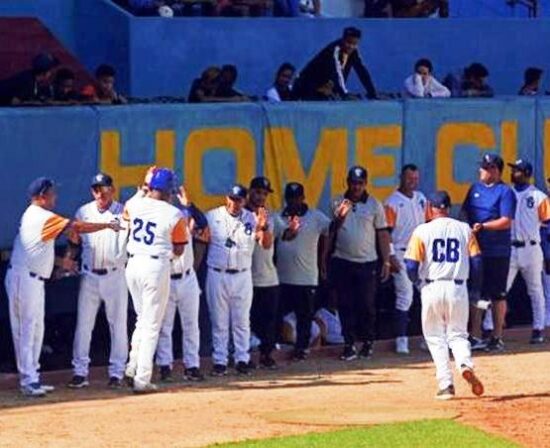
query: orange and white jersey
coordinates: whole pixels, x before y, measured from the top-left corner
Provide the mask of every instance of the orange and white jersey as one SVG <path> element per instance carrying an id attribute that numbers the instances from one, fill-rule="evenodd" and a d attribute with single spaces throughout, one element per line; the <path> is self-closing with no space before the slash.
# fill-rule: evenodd
<path id="1" fill-rule="evenodd" d="M 130 224 L 127 248 L 129 255 L 145 255 L 168 259 L 173 257 L 173 244 L 184 244 L 188 242 L 187 222 L 178 208 L 166 202 L 148 197 L 130 201 L 125 205 L 124 218 Z"/>
<path id="2" fill-rule="evenodd" d="M 405 258 L 419 263 L 419 278 L 426 280 L 467 280 L 469 275 L 469 258 L 481 254 L 476 238 L 468 225 L 452 218 L 437 218 L 430 222 L 421 225 L 414 230 L 408 245 Z"/>
<path id="3" fill-rule="evenodd" d="M 532 185 L 519 193 L 514 187 L 513 189 L 517 202 L 516 211 L 511 233 L 513 241 L 523 241 L 521 242 L 534 241 L 540 244 L 540 235 L 539 231 L 542 223 L 550 220 L 550 201 L 547 195 Z"/>
<path id="4" fill-rule="evenodd" d="M 44 278 L 50 278 L 54 266 L 55 254 L 54 241 L 64 230 L 71 221 L 37 205 L 31 205 L 26 210 L 22 216 L 18 233 L 15 239 L 13 250 L 10 261 L 13 268 L 23 268 Z"/>
<path id="5" fill-rule="evenodd" d="M 392 229 L 392 241 L 396 250 L 405 250 L 412 234 L 416 227 L 426 222 L 427 205 L 427 201 L 423 193 L 415 191 L 411 199 L 396 189 L 384 202 L 384 206 L 388 227 Z"/>

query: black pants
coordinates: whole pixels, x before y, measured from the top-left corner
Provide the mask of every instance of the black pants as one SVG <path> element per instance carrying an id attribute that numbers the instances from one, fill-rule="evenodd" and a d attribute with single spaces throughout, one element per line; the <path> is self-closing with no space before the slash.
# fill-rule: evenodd
<path id="1" fill-rule="evenodd" d="M 311 324 L 314 313 L 314 307 L 316 292 L 316 286 L 308 286 L 283 284 L 280 289 L 281 297 L 284 303 L 283 308 L 285 312 L 295 312 L 296 316 L 296 342 L 295 346 L 296 350 L 305 350 L 309 347 L 309 343 L 311 334 Z"/>
<path id="2" fill-rule="evenodd" d="M 261 341 L 260 349 L 261 355 L 270 355 L 275 346 L 277 334 L 277 328 L 279 297 L 279 286 L 271 287 L 254 287 L 253 298 L 251 313 L 251 329 Z"/>
<path id="3" fill-rule="evenodd" d="M 373 341 L 375 337 L 376 311 L 377 262 L 359 263 L 351 262 L 334 257 L 331 262 L 331 272 L 332 282 L 336 287 L 338 298 L 338 306 L 342 327 L 342 331 L 346 346 L 350 345 L 359 340 L 363 342 Z"/>

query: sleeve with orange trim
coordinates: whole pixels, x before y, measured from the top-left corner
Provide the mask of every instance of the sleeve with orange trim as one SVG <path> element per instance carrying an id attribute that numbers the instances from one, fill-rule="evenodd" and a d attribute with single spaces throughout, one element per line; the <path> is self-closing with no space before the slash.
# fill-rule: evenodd
<path id="1" fill-rule="evenodd" d="M 468 251 L 469 257 L 474 257 L 482 254 L 476 237 L 473 233 L 472 233 L 468 242 Z"/>
<path id="2" fill-rule="evenodd" d="M 543 201 L 539 204 L 538 209 L 538 214 L 540 222 L 545 222 L 550 221 L 550 199 L 547 197 L 543 199 Z"/>
<path id="3" fill-rule="evenodd" d="M 130 215 L 127 207 L 124 207 L 122 215 L 122 219 L 126 221 L 130 221 Z"/>
<path id="4" fill-rule="evenodd" d="M 390 205 L 386 204 L 384 207 L 385 215 L 388 228 L 393 229 L 395 226 L 397 217 L 397 213 L 396 212 Z"/>
<path id="5" fill-rule="evenodd" d="M 416 283 L 419 278 L 419 271 L 420 263 L 425 260 L 425 246 L 423 242 L 418 235 L 414 232 L 409 242 L 404 258 L 407 274 L 412 283 Z"/>
<path id="6" fill-rule="evenodd" d="M 41 235 L 42 242 L 46 242 L 56 238 L 62 233 L 69 224 L 70 220 L 66 218 L 54 214 L 46 221 L 42 230 Z"/>
<path id="7" fill-rule="evenodd" d="M 172 231 L 172 244 L 187 244 L 188 240 L 187 224 L 184 218 L 180 218 L 174 227 Z"/>

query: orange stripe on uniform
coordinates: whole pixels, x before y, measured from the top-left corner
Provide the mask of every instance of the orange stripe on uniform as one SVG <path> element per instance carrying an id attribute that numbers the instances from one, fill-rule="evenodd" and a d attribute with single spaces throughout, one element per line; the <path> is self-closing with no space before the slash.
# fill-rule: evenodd
<path id="1" fill-rule="evenodd" d="M 468 253 L 470 257 L 473 257 L 481 254 L 481 252 L 476 236 L 473 234 L 471 234 L 468 244 Z"/>
<path id="2" fill-rule="evenodd" d="M 172 232 L 172 244 L 184 244 L 188 242 L 188 238 L 187 227 L 186 221 L 184 219 L 180 219 L 177 223 Z"/>
<path id="3" fill-rule="evenodd" d="M 421 262 L 425 260 L 425 247 L 423 241 L 416 235 L 414 233 L 409 242 L 404 258 L 416 261 Z"/>
<path id="4" fill-rule="evenodd" d="M 384 208 L 387 223 L 388 227 L 393 228 L 394 228 L 396 223 L 397 215 L 395 211 L 391 206 L 387 205 Z"/>
<path id="5" fill-rule="evenodd" d="M 539 219 L 542 223 L 543 222 L 550 220 L 550 201 L 548 197 L 546 197 L 540 204 L 538 208 L 538 213 Z"/>
<path id="6" fill-rule="evenodd" d="M 123 208 L 122 219 L 126 221 L 130 221 L 130 218 L 129 213 L 127 208 L 125 206 L 124 210 Z"/>
<path id="7" fill-rule="evenodd" d="M 67 226 L 71 220 L 62 217 L 58 215 L 54 215 L 48 219 L 45 223 L 41 233 L 41 238 L 43 242 L 49 241 L 58 237 L 64 230 Z"/>

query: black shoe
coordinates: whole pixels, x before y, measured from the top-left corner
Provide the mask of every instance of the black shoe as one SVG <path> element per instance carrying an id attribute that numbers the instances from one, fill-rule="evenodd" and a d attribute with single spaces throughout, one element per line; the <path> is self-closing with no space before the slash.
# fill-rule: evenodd
<path id="1" fill-rule="evenodd" d="M 350 361 L 354 360 L 358 358 L 357 350 L 356 350 L 354 345 L 346 345 L 344 348 L 342 355 L 340 357 L 341 360 L 346 361 Z"/>
<path id="2" fill-rule="evenodd" d="M 160 366 L 160 381 L 166 383 L 173 382 L 172 373 L 172 369 L 168 366 Z"/>
<path id="3" fill-rule="evenodd" d="M 501 338 L 492 337 L 488 343 L 486 348 L 485 351 L 488 352 L 503 352 L 505 348 L 503 342 Z"/>
<path id="4" fill-rule="evenodd" d="M 487 346 L 487 340 L 485 339 L 480 339 L 476 337 L 472 336 L 469 336 L 469 340 L 472 352 L 473 351 L 481 351 L 486 350 Z"/>
<path id="5" fill-rule="evenodd" d="M 362 348 L 360 352 L 359 351 L 359 356 L 360 358 L 369 359 L 373 356 L 373 343 L 372 341 L 368 341 L 364 343 Z"/>
<path id="6" fill-rule="evenodd" d="M 247 376 L 251 374 L 250 368 L 249 367 L 249 363 L 248 363 L 241 361 L 237 362 L 237 363 L 235 368 L 238 375 L 243 375 Z"/>
<path id="7" fill-rule="evenodd" d="M 292 359 L 295 361 L 304 361 L 307 359 L 308 355 L 306 351 L 302 349 L 296 349 L 293 354 Z"/>
<path id="8" fill-rule="evenodd" d="M 89 386 L 89 382 L 87 378 L 83 376 L 75 375 L 74 375 L 70 382 L 66 386 L 73 389 L 79 389 L 84 388 Z"/>
<path id="9" fill-rule="evenodd" d="M 438 391 L 435 398 L 439 400 L 449 400 L 455 397 L 455 389 L 453 385 L 451 385 L 446 388 Z"/>
<path id="10" fill-rule="evenodd" d="M 247 365 L 249 370 L 252 371 L 257 369 L 257 365 L 251 360 L 250 360 Z"/>
<path id="11" fill-rule="evenodd" d="M 204 376 L 197 367 L 192 367 L 194 368 L 185 369 L 184 374 L 184 379 L 190 381 L 199 382 L 204 380 Z"/>
<path id="12" fill-rule="evenodd" d="M 541 344 L 545 342 L 545 339 L 542 330 L 534 330 L 533 329 L 532 334 L 530 341 L 530 344 Z"/>
<path id="13" fill-rule="evenodd" d="M 227 375 L 227 368 L 225 365 L 219 364 L 215 364 L 211 372 L 211 375 L 217 377 L 221 377 Z"/>
<path id="14" fill-rule="evenodd" d="M 271 370 L 275 370 L 278 367 L 275 361 L 271 356 L 272 355 L 261 355 L 260 358 L 260 362 L 259 360 L 260 367 Z"/>
<path id="15" fill-rule="evenodd" d="M 127 387 L 132 388 L 134 387 L 134 378 L 129 376 L 125 375 L 123 380 Z"/>
<path id="16" fill-rule="evenodd" d="M 114 377 L 110 377 L 108 384 L 108 388 L 115 389 L 120 389 L 122 388 L 124 384 L 122 380 L 120 378 Z"/>

